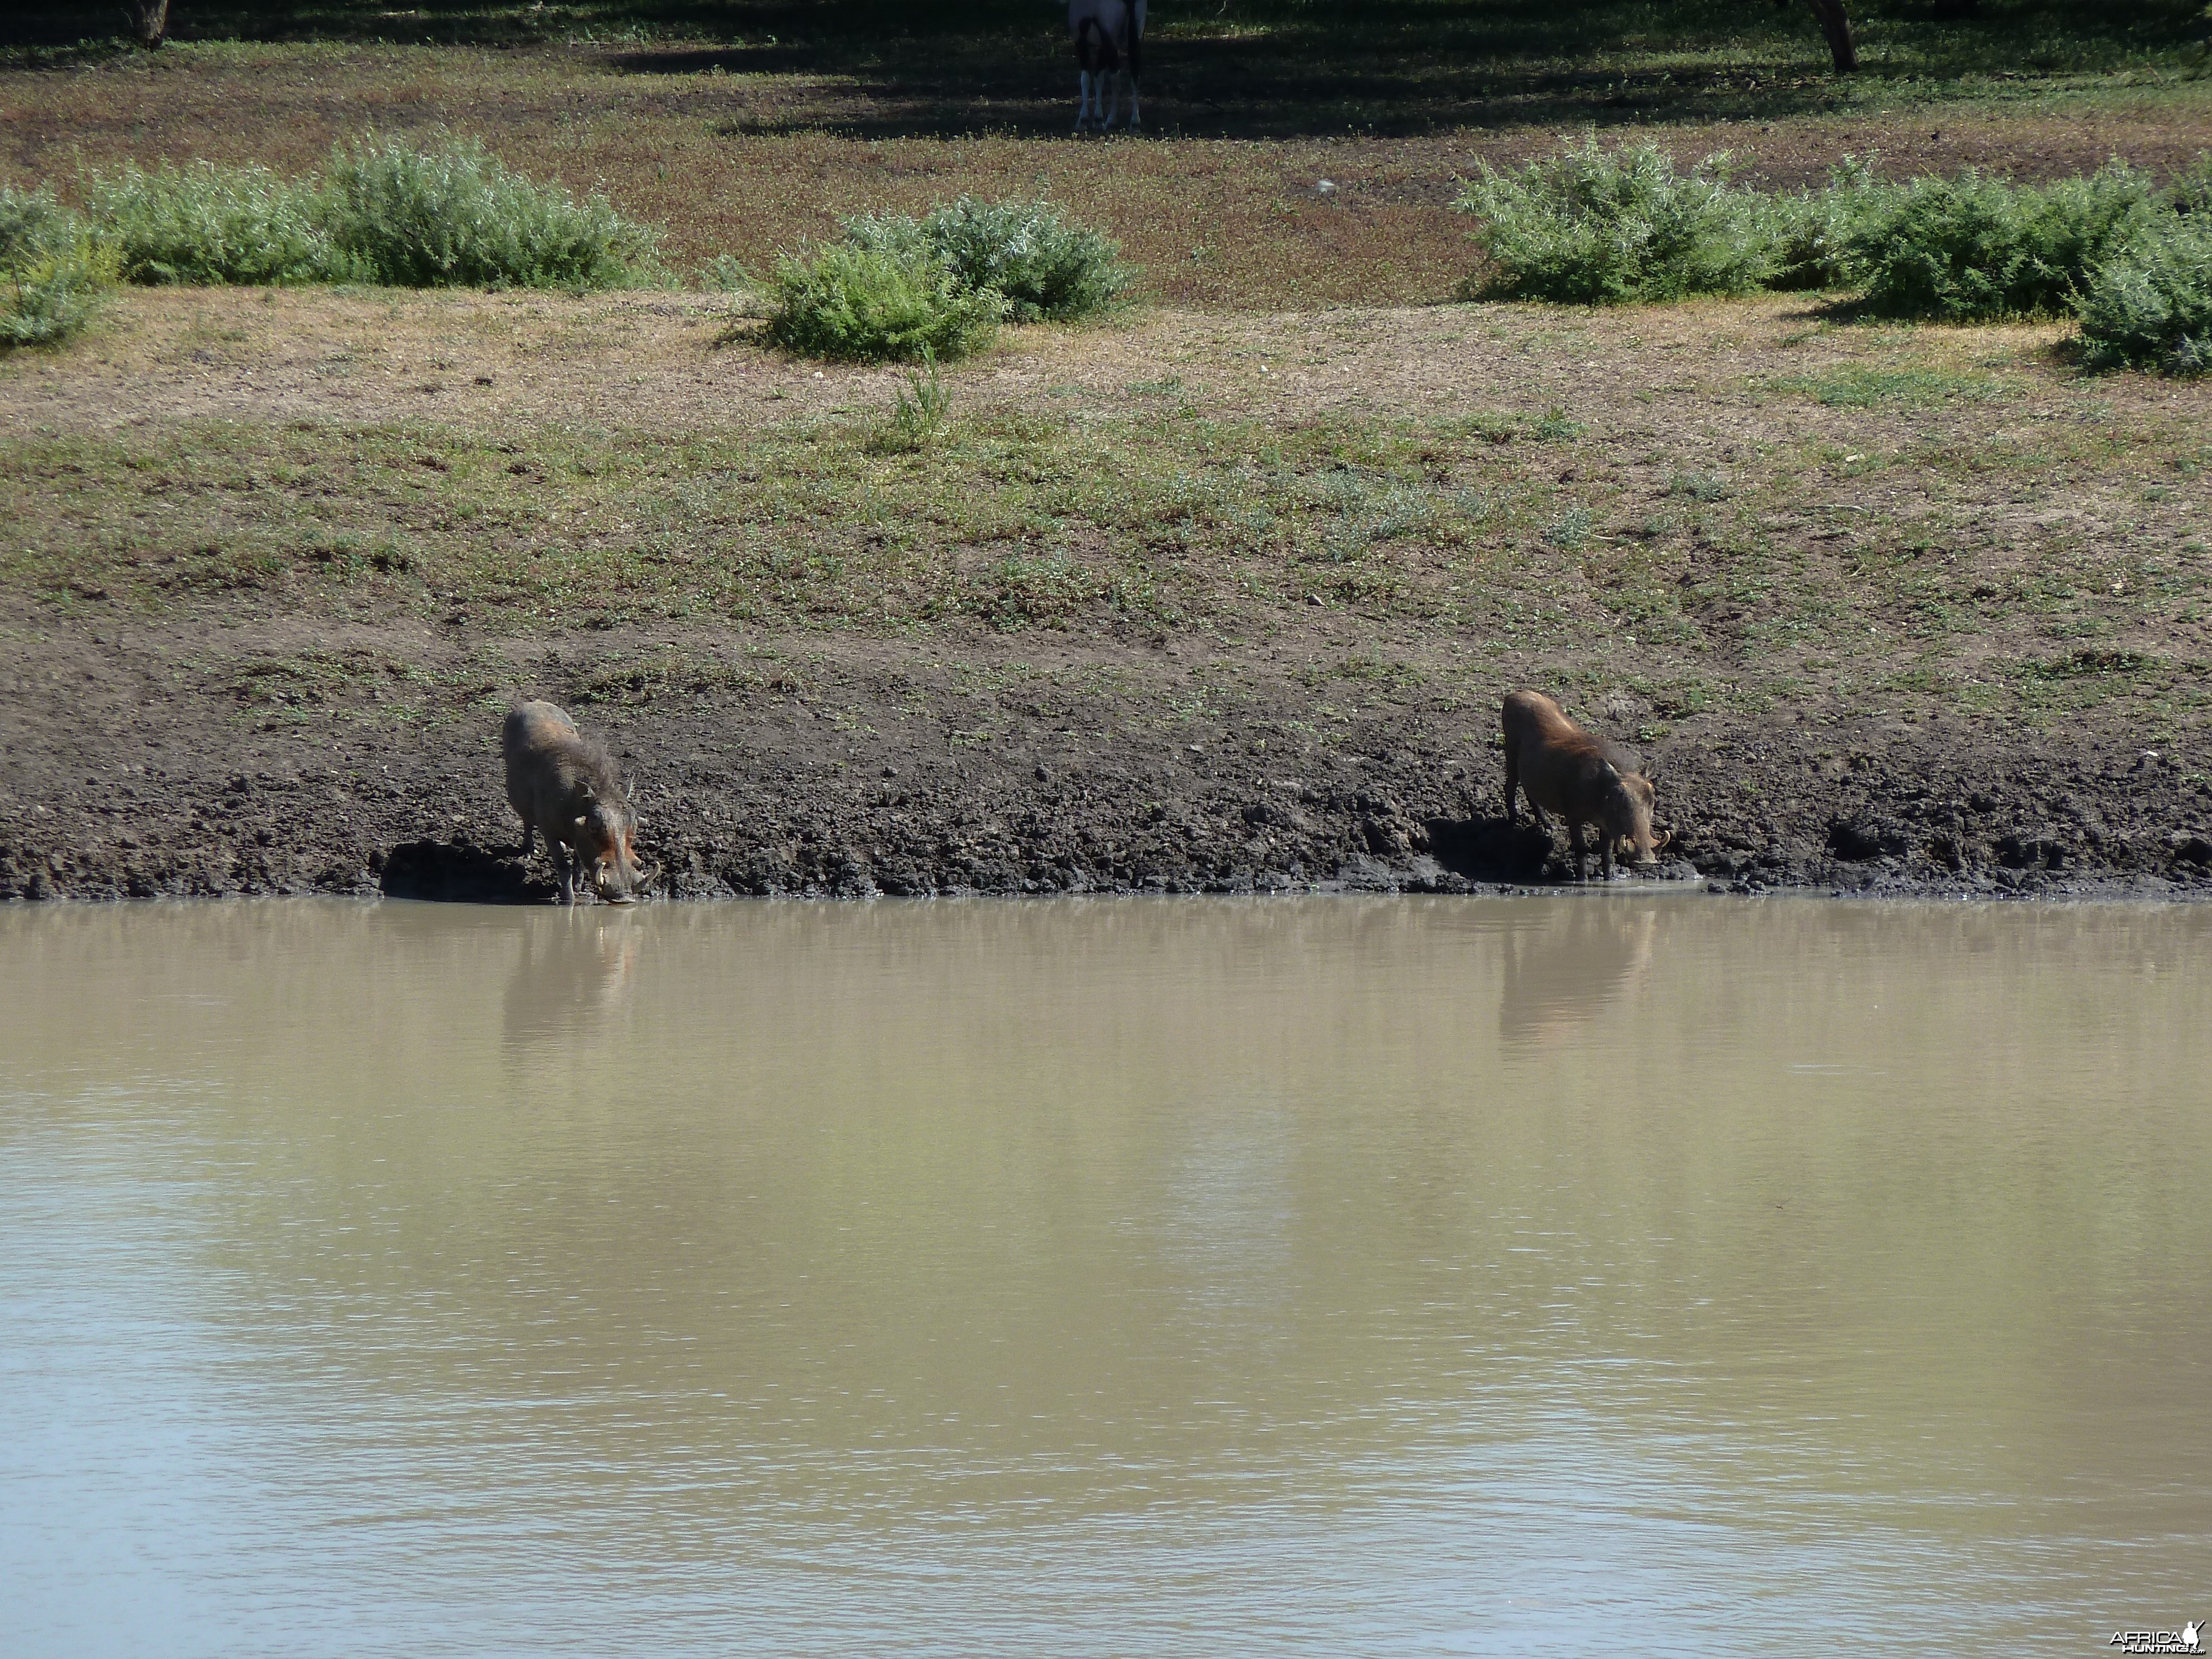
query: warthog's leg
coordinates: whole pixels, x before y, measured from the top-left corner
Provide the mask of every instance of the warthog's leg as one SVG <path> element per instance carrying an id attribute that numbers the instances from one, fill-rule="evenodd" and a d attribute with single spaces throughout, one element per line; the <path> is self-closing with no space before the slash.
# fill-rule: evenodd
<path id="1" fill-rule="evenodd" d="M 561 882 L 560 902 L 573 906 L 576 900 L 576 883 L 579 859 L 566 844 L 550 836 L 546 838 L 548 849 Z"/>
<path id="2" fill-rule="evenodd" d="M 1520 782 L 1517 751 L 1509 744 L 1505 754 L 1504 790 L 1506 811 L 1510 823 L 1516 823 L 1518 820 L 1517 794 Z M 1530 804 L 1533 811 L 1533 799 Z"/>
<path id="3" fill-rule="evenodd" d="M 523 825 L 522 840 L 519 849 L 514 856 L 526 861 L 532 852 L 536 825 L 526 819 Z"/>
<path id="4" fill-rule="evenodd" d="M 1569 842 L 1574 866 L 1576 881 L 1580 882 L 1587 880 L 1586 859 L 1583 840 L 1583 825 L 1581 820 L 1570 817 L 1568 821 Z"/>

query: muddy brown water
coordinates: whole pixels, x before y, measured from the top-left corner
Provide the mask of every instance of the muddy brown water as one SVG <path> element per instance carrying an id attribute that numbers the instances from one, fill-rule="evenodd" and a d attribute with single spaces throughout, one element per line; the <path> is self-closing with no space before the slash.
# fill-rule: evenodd
<path id="1" fill-rule="evenodd" d="M 0 911 L 0 1643 L 11 1655 L 1003 1654 L 2105 1651 L 2112 1633 L 2212 1614 L 2212 909 L 1738 902 L 1618 892 L 1565 898 L 748 904 L 563 912 L 313 901 Z"/>

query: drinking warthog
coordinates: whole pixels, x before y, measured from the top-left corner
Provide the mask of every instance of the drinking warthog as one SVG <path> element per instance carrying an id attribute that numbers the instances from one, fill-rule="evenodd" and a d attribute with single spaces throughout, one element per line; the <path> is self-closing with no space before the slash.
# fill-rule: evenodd
<path id="1" fill-rule="evenodd" d="M 1597 825 L 1605 875 L 1612 877 L 1617 844 L 1626 842 L 1638 864 L 1650 864 L 1664 838 L 1655 842 L 1651 823 L 1655 796 L 1653 787 L 1626 751 L 1575 725 L 1549 697 L 1530 691 L 1514 691 L 1504 697 L 1501 717 L 1505 762 L 1505 793 L 1508 819 L 1517 819 L 1516 792 L 1526 795 L 1534 823 L 1547 828 L 1546 808 L 1567 820 L 1577 879 L 1585 878 L 1583 824 Z"/>
<path id="2" fill-rule="evenodd" d="M 617 768 L 602 746 L 582 737 L 567 714 L 551 702 L 528 700 L 507 714 L 501 733 L 507 796 L 525 826 L 520 856 L 528 858 L 534 832 L 544 834 L 550 856 L 562 880 L 562 902 L 574 903 L 579 871 L 588 865 L 594 890 L 611 902 L 630 902 L 641 881 L 633 844 L 637 823 Z"/>

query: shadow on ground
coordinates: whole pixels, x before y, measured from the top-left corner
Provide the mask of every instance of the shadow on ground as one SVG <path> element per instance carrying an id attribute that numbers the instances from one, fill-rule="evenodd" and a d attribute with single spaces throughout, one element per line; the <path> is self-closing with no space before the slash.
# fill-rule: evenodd
<path id="1" fill-rule="evenodd" d="M 556 891 L 551 883 L 532 878 L 525 864 L 508 854 L 484 848 L 466 842 L 449 842 L 422 839 L 398 844 L 386 854 L 378 878 L 385 896 L 438 902 L 516 904 L 548 902 Z"/>

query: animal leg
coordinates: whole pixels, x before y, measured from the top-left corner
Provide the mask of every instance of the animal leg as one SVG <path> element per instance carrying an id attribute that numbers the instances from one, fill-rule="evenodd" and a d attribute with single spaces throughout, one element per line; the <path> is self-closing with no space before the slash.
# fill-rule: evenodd
<path id="1" fill-rule="evenodd" d="M 1079 70 L 1079 111 L 1074 131 L 1079 137 L 1085 132 L 1091 94 L 1090 72 L 1086 70 Z"/>
<path id="2" fill-rule="evenodd" d="M 1587 880 L 1583 823 L 1571 817 L 1568 822 L 1569 842 L 1574 866 L 1576 880 L 1579 883 Z"/>
<path id="3" fill-rule="evenodd" d="M 1102 116 L 1100 128 L 1102 131 L 1111 132 L 1119 105 L 1121 76 L 1118 71 L 1109 70 L 1100 76 L 1101 88 Z"/>
<path id="4" fill-rule="evenodd" d="M 1505 760 L 1505 782 L 1504 786 L 1505 803 L 1509 823 L 1518 823 L 1518 803 L 1516 798 L 1520 783 L 1517 753 L 1509 747 Z"/>
<path id="5" fill-rule="evenodd" d="M 576 891 L 576 858 L 566 845 L 548 836 L 548 849 L 561 882 L 560 902 L 566 905 L 574 905 Z"/>
<path id="6" fill-rule="evenodd" d="M 535 831 L 535 824 L 526 819 L 523 825 L 523 833 L 520 846 L 514 856 L 520 860 L 526 861 L 532 852 Z"/>
<path id="7" fill-rule="evenodd" d="M 1128 121 L 1128 129 L 1133 131 L 1141 128 L 1138 84 L 1133 76 L 1130 79 L 1130 112 Z"/>

